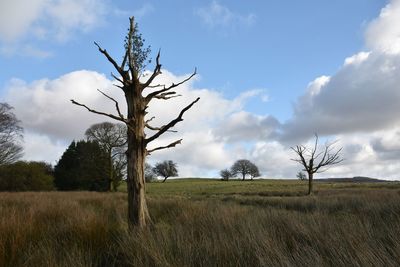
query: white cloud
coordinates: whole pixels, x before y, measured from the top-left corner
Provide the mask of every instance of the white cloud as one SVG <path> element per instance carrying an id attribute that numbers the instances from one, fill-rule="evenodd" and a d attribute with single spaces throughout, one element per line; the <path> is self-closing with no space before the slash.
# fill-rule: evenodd
<path id="1" fill-rule="evenodd" d="M 344 66 L 355 64 L 360 64 L 366 60 L 367 60 L 370 54 L 370 52 L 361 52 L 345 59 Z"/>
<path id="2" fill-rule="evenodd" d="M 26 158 L 46 160 L 54 163 L 72 140 L 83 138 L 84 131 L 93 123 L 109 120 L 109 118 L 90 113 L 83 108 L 70 104 L 70 98 L 95 109 L 115 114 L 114 104 L 97 92 L 98 87 L 119 101 L 122 112 L 126 110 L 123 94 L 120 90 L 112 85 L 113 81 L 109 80 L 102 74 L 92 71 L 81 70 L 69 73 L 53 80 L 43 79 L 29 83 L 16 79 L 10 81 L 6 87 L 5 100 L 15 107 L 15 112 L 26 130 L 25 141 Z M 183 116 L 184 121 L 177 125 L 178 133 L 169 133 L 150 144 L 149 148 L 165 145 L 178 139 L 183 138 L 182 144 L 173 149 L 153 153 L 150 157 L 150 162 L 168 159 L 176 160 L 181 167 L 181 176 L 199 176 L 216 175 L 218 170 L 231 165 L 236 155 L 231 153 L 229 148 L 214 135 L 211 129 L 222 122 L 231 113 L 239 111 L 243 108 L 243 103 L 248 97 L 241 96 L 232 100 L 225 99 L 221 94 L 211 90 L 194 88 L 193 83 L 189 82 L 176 89 L 182 96 L 168 101 L 156 100 L 150 104 L 148 117 L 156 116 L 152 123 L 157 127 L 176 117 L 181 109 L 198 97 L 202 98 Z M 163 74 L 154 82 L 168 84 L 184 79 L 187 75 L 177 76 L 163 69 Z M 45 145 L 47 151 L 42 151 Z"/>
<path id="3" fill-rule="evenodd" d="M 44 161 L 48 162 L 52 164 L 56 164 L 62 154 L 65 150 L 69 143 L 69 142 L 51 140 L 47 135 L 39 134 L 25 131 L 24 142 L 24 158 L 34 161 Z"/>
<path id="4" fill-rule="evenodd" d="M 262 177 L 273 178 L 295 178 L 297 172 L 301 170 L 301 166 L 290 160 L 294 156 L 290 148 L 276 141 L 260 141 L 255 144 L 250 152 L 249 156 L 255 163 L 259 167 Z"/>
<path id="5" fill-rule="evenodd" d="M 8 42 L 13 41 L 23 35 L 31 28 L 35 21 L 39 19 L 45 8 L 47 0 L 34 0 L 30 1 L 20 0 L 14 0 L 12 1 L 0 1 L 0 40 Z"/>
<path id="6" fill-rule="evenodd" d="M 400 123 L 400 110 L 397 105 L 400 101 L 400 91 L 398 86 L 400 82 L 400 54 L 385 54 L 375 51 L 371 51 L 368 56 L 362 59 L 357 55 L 345 63 L 337 73 L 322 83 L 316 82 L 311 83 L 308 91 L 296 101 L 294 115 L 288 122 L 283 125 L 284 133 L 283 140 L 295 139 L 299 140 L 308 138 L 316 132 L 322 135 L 329 135 L 356 132 L 373 132 L 385 128 L 390 128 Z"/>
<path id="7" fill-rule="evenodd" d="M 250 26 L 254 24 L 256 20 L 256 15 L 252 13 L 246 15 L 238 14 L 240 13 L 235 13 L 225 6 L 222 5 L 215 0 L 213 0 L 208 6 L 196 9 L 195 14 L 199 16 L 206 25 L 212 28 L 217 27 L 222 27 L 222 28 L 242 25 L 246 26 Z"/>
<path id="8" fill-rule="evenodd" d="M 392 0 L 381 12 L 379 17 L 369 24 L 366 31 L 366 44 L 372 50 L 358 53 L 345 59 L 343 66 L 332 76 L 321 76 L 310 83 L 304 95 L 300 97 L 295 104 L 293 117 L 283 124 L 279 131 L 282 135 L 277 139 L 288 146 L 305 142 L 316 133 L 339 140 L 338 146 L 343 147 L 344 162 L 330 170 L 321 176 L 348 177 L 359 175 L 382 178 L 398 179 L 400 170 L 400 129 L 400 111 L 399 107 L 400 99 L 400 92 L 399 88 L 400 80 L 400 31 L 398 27 L 400 23 L 400 0 Z"/>
<path id="9" fill-rule="evenodd" d="M 52 1 L 51 4 L 47 5 L 44 11 L 44 15 L 52 25 L 49 31 L 49 34 L 54 35 L 57 40 L 64 41 L 70 38 L 71 31 L 79 31 L 86 32 L 97 26 L 101 21 L 102 16 L 105 12 L 105 7 L 103 1 L 99 0 L 58 0 L 56 1 Z"/>
<path id="10" fill-rule="evenodd" d="M 12 1 L 0 1 L 0 52 L 4 55 L 11 55 L 19 51 L 24 51 L 25 55 L 39 57 L 44 57 L 48 56 L 48 52 L 35 48 L 31 44 L 26 44 L 29 39 L 44 41 L 54 41 L 63 42 L 71 38 L 77 32 L 86 32 L 101 24 L 104 15 L 106 11 L 104 0 L 32 0 L 28 1 L 22 0 L 14 0 Z"/>
<path id="11" fill-rule="evenodd" d="M 392 54 L 399 54 L 400 52 L 400 0 L 391 0 L 387 6 L 381 10 L 379 17 L 372 21 L 369 25 L 365 35 L 366 37 L 366 42 L 369 48 L 375 51 Z"/>
<path id="12" fill-rule="evenodd" d="M 268 116 L 260 116 L 244 111 L 240 111 L 231 114 L 224 119 L 214 130 L 214 132 L 218 139 L 229 143 L 234 142 L 252 142 L 260 140 L 266 140 L 276 135 L 275 130 L 279 127 L 279 123 L 274 117 Z"/>
<path id="13" fill-rule="evenodd" d="M 137 21 L 138 20 L 139 20 L 151 13 L 155 10 L 154 6 L 153 5 L 149 3 L 144 3 L 140 8 L 133 10 L 129 10 L 118 8 L 114 8 L 114 13 L 116 16 L 123 17 L 129 17 L 133 15 Z"/>
<path id="14" fill-rule="evenodd" d="M 39 134 L 46 135 L 55 140 L 69 140 L 82 137 L 84 130 L 91 124 L 105 119 L 83 111 L 78 107 L 71 104 L 70 99 L 74 98 L 91 106 L 109 111 L 113 111 L 113 105 L 109 103 L 106 99 L 96 92 L 97 87 L 106 90 L 112 88 L 112 83 L 103 75 L 90 71 L 77 71 L 62 76 L 54 80 L 42 79 L 28 84 L 23 81 L 15 79 L 11 81 L 8 85 L 6 98 L 9 103 L 14 106 L 18 117 L 23 123 L 23 127 L 32 132 Z"/>

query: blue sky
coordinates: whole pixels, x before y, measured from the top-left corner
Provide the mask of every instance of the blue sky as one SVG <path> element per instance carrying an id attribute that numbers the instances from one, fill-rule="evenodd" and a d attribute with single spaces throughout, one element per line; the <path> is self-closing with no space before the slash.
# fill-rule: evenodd
<path id="1" fill-rule="evenodd" d="M 279 177 L 293 176 L 298 168 L 289 161 L 285 172 L 269 166 L 288 159 L 288 148 L 297 142 L 307 142 L 315 131 L 325 139 L 341 139 L 348 162 L 326 174 L 331 176 L 372 175 L 394 179 L 400 167 L 393 158 L 398 151 L 388 147 L 397 136 L 397 121 L 389 118 L 396 117 L 395 108 L 380 112 L 384 118 L 375 117 L 373 101 L 395 100 L 397 96 L 395 82 L 382 88 L 366 89 L 364 84 L 373 84 L 393 77 L 397 70 L 397 46 L 393 44 L 399 39 L 399 0 L 305 1 L 175 1 L 37 0 L 27 3 L 22 0 L 6 3 L 0 2 L 0 91 L 1 101 L 11 102 L 25 127 L 26 159 L 43 160 L 55 162 L 71 139 L 81 138 L 83 130 L 98 120 L 66 104 L 69 98 L 64 94 L 70 86 L 83 87 L 70 97 L 88 97 L 96 92 L 97 86 L 109 86 L 112 82 L 110 74 L 112 69 L 93 44 L 93 40 L 98 42 L 118 59 L 123 53 L 123 39 L 128 26 L 128 17 L 134 14 L 141 30 L 154 55 L 161 48 L 161 62 L 166 71 L 166 83 L 187 74 L 197 67 L 199 74 L 195 81 L 182 89 L 190 95 L 206 95 L 198 111 L 208 108 L 215 110 L 215 114 L 207 114 L 201 118 L 203 125 L 201 138 L 210 142 L 202 144 L 211 150 L 206 151 L 190 146 L 195 131 L 186 130 L 193 124 L 182 125 L 182 135 L 189 143 L 182 148 L 154 156 L 153 161 L 167 157 L 174 158 L 182 167 L 184 174 L 196 176 L 215 176 L 219 170 L 239 157 L 246 157 L 258 163 L 266 176 Z M 203 158 L 184 156 L 187 151 L 198 151 L 198 155 L 213 155 L 217 158 L 205 164 L 197 163 Z M 367 72 L 388 65 L 393 68 L 390 75 L 386 72 L 369 76 Z M 62 126 L 57 126 L 58 120 L 50 115 L 58 112 L 67 114 Z M 368 160 L 377 164 L 368 173 L 363 166 Z M 50 100 L 50 96 L 60 98 L 60 111 Z M 39 150 L 39 143 L 46 144 L 50 152 Z M 154 109 L 155 114 L 167 112 L 160 106 Z M 85 121 L 71 120 L 75 116 L 85 116 Z M 176 106 L 168 108 L 173 116 Z M 366 97 L 357 97 L 363 92 L 367 92 Z M 206 102 L 216 104 L 208 107 Z M 384 96 L 381 100 L 374 95 Z M 371 81 L 364 76 L 375 78 Z"/>
<path id="2" fill-rule="evenodd" d="M 367 5 L 364 0 L 346 1 L 255 1 L 251 3 L 227 1 L 104 1 L 98 22 L 91 25 L 91 29 L 83 32 L 78 28 L 67 33 L 69 39 L 64 41 L 35 38 L 29 31 L 23 34 L 19 41 L 49 54 L 47 58 L 23 56 L 18 56 L 19 50 L 13 56 L 2 56 L 0 83 L 4 85 L 9 79 L 16 77 L 27 81 L 31 81 L 45 77 L 54 78 L 71 71 L 79 69 L 87 69 L 109 74 L 110 66 L 99 54 L 92 43 L 95 39 L 116 56 L 123 54 L 122 40 L 126 32 L 128 17 L 137 14 L 137 21 L 148 44 L 153 47 L 153 55 L 162 48 L 162 63 L 169 70 L 178 74 L 187 73 L 197 66 L 201 79 L 197 86 L 217 89 L 231 99 L 244 90 L 260 88 L 266 90 L 272 101 L 267 105 L 260 101 L 248 106 L 250 110 L 260 114 L 271 113 L 282 119 L 287 119 L 291 112 L 291 103 L 302 93 L 309 82 L 316 77 L 334 72 L 341 66 L 343 59 L 355 53 L 363 48 L 363 33 L 366 23 L 378 15 L 381 7 L 386 3 L 382 0 L 370 0 Z M 213 8 L 222 10 L 208 21 L 201 12 L 202 10 L 212 16 Z"/>

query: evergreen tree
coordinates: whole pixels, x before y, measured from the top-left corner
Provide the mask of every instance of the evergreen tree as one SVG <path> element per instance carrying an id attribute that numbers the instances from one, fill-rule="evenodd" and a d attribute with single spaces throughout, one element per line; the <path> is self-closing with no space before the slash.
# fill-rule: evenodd
<path id="1" fill-rule="evenodd" d="M 107 191 L 108 187 L 108 179 L 109 167 L 107 155 L 96 142 L 90 141 L 79 141 L 77 142 L 73 141 L 64 153 L 55 167 L 54 173 L 55 177 L 55 186 L 60 190 L 79 190 L 102 191 Z"/>

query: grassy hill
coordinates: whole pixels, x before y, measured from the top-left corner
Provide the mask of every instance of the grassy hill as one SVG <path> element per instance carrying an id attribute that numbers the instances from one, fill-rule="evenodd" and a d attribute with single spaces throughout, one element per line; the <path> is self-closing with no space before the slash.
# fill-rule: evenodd
<path id="1" fill-rule="evenodd" d="M 176 179 L 161 183 L 151 183 L 147 185 L 149 207 L 153 224 L 146 230 L 128 233 L 126 221 L 126 193 L 62 192 L 22 193 L 0 193 L 0 266 L 400 266 L 400 183 L 369 183 L 317 182 L 315 186 L 316 192 L 314 196 L 303 196 L 307 189 L 307 182 L 285 180 L 225 181 L 202 179 Z"/>

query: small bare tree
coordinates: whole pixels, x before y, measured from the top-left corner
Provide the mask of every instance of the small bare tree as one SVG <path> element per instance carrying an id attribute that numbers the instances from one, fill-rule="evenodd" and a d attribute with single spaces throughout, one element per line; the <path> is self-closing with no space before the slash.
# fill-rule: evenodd
<path id="1" fill-rule="evenodd" d="M 299 145 L 290 148 L 298 155 L 299 159 L 292 159 L 292 160 L 301 164 L 304 168 L 303 170 L 307 172 L 308 176 L 308 184 L 309 186 L 308 191 L 308 195 L 311 195 L 313 192 L 313 175 L 316 173 L 320 173 L 325 171 L 331 166 L 339 163 L 343 161 L 340 156 L 341 148 L 335 150 L 334 144 L 337 142 L 330 143 L 326 143 L 324 147 L 321 151 L 318 151 L 318 136 L 319 135 L 315 134 L 315 139 L 314 146 L 310 148 L 303 145 Z"/>
<path id="2" fill-rule="evenodd" d="M 131 230 L 134 226 L 145 227 L 151 219 L 148 210 L 145 195 L 145 178 L 144 169 L 146 156 L 155 151 L 173 147 L 181 143 L 182 139 L 173 142 L 164 146 L 155 147 L 149 149 L 148 145 L 183 120 L 183 114 L 193 106 L 201 98 L 198 98 L 182 109 L 176 118 L 165 124 L 159 127 L 150 126 L 151 119 L 145 119 L 150 102 L 155 99 L 167 100 L 179 96 L 173 89 L 188 81 L 196 75 L 196 70 L 187 78 L 177 83 L 173 83 L 169 85 L 159 84 L 154 84 L 155 78 L 161 74 L 161 64 L 159 63 L 160 53 L 158 53 L 154 70 L 147 78 L 143 77 L 143 70 L 145 66 L 149 52 L 149 48 L 143 48 L 144 40 L 137 30 L 137 26 L 134 22 L 134 18 L 131 16 L 129 30 L 125 42 L 125 53 L 120 64 L 104 49 L 95 43 L 99 50 L 113 66 L 117 71 L 119 76 L 112 74 L 115 80 L 121 84 L 115 85 L 121 89 L 124 94 L 127 105 L 127 116 L 123 115 L 120 109 L 119 104 L 115 99 L 99 90 L 99 92 L 114 103 L 117 114 L 111 114 L 95 110 L 74 100 L 70 100 L 74 104 L 85 108 L 90 112 L 106 116 L 126 124 L 127 128 L 127 179 L 128 201 L 128 223 Z M 153 134 L 146 137 L 145 128 L 155 132 Z M 144 95 L 145 88 L 152 91 Z"/>
<path id="3" fill-rule="evenodd" d="M 220 175 L 222 179 L 222 180 L 227 181 L 233 176 L 230 170 L 226 169 L 224 169 L 220 171 Z"/>
<path id="4" fill-rule="evenodd" d="M 299 171 L 296 176 L 298 179 L 302 181 L 307 180 L 307 177 L 305 173 L 301 171 Z"/>

